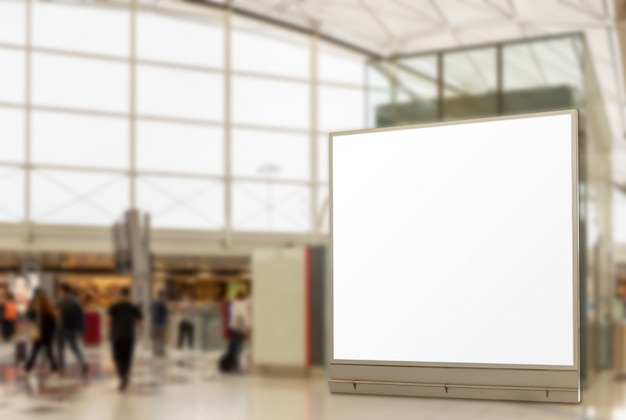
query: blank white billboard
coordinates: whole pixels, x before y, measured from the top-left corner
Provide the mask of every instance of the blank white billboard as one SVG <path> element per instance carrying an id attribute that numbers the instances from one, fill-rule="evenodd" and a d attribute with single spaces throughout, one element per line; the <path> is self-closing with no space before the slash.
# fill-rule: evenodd
<path id="1" fill-rule="evenodd" d="M 555 367 L 576 367 L 576 291 L 576 176 L 572 113 L 553 115 L 333 135 L 331 141 L 332 159 L 333 361 L 521 365 Z"/>

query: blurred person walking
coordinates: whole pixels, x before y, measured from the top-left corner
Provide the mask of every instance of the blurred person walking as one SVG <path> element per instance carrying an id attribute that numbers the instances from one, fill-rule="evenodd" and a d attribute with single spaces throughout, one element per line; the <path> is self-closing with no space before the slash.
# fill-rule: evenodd
<path id="1" fill-rule="evenodd" d="M 131 302 L 130 288 L 121 288 L 119 300 L 108 309 L 108 319 L 113 357 L 120 382 L 118 391 L 123 392 L 127 389 L 129 382 L 136 336 L 136 326 L 142 321 L 142 314 L 138 307 Z"/>
<path id="2" fill-rule="evenodd" d="M 153 350 L 154 356 L 161 357 L 165 357 L 165 337 L 169 313 L 165 300 L 166 295 L 164 291 L 160 291 L 157 298 L 151 303 L 151 322 L 153 346 Z"/>
<path id="3" fill-rule="evenodd" d="M 179 303 L 178 307 L 181 319 L 178 330 L 178 349 L 181 350 L 184 348 L 185 341 L 187 341 L 189 348 L 193 350 L 194 346 L 194 330 L 195 306 L 193 301 L 188 293 L 185 293 Z"/>
<path id="4" fill-rule="evenodd" d="M 85 322 L 84 313 L 78 297 L 73 294 L 71 287 L 67 284 L 62 284 L 59 289 L 59 299 L 57 306 L 59 313 L 59 327 L 57 335 L 57 345 L 59 364 L 62 374 L 65 370 L 65 345 L 68 343 L 76 359 L 81 366 L 81 374 L 85 377 L 88 371 L 88 367 L 79 344 L 79 340 L 85 328 Z"/>
<path id="5" fill-rule="evenodd" d="M 7 342 L 11 341 L 15 333 L 17 318 L 18 317 L 17 306 L 14 300 L 13 293 L 7 292 L 2 301 L 0 305 L 0 312 L 1 318 L 0 322 L 1 326 L 3 342 Z"/>
<path id="6" fill-rule="evenodd" d="M 240 356 L 243 349 L 243 345 L 252 325 L 251 305 L 246 293 L 240 290 L 237 295 L 236 299 L 231 303 L 229 323 L 230 333 L 230 339 L 227 352 L 220 360 L 220 370 L 223 372 L 234 372 L 240 370 Z"/>
<path id="7" fill-rule="evenodd" d="M 27 316 L 31 323 L 30 338 L 32 342 L 32 349 L 25 368 L 26 373 L 30 374 L 36 362 L 38 353 L 42 348 L 45 351 L 53 374 L 58 373 L 58 365 L 53 353 L 53 342 L 55 335 L 57 324 L 54 307 L 52 302 L 45 292 L 39 290 L 32 302 L 27 312 Z"/>

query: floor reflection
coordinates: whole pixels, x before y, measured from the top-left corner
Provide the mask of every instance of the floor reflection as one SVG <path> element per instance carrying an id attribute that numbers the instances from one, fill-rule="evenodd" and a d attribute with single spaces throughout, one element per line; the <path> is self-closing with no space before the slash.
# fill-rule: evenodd
<path id="1" fill-rule="evenodd" d="M 117 382 L 107 348 L 87 349 L 90 370 L 87 379 L 82 379 L 78 366 L 70 365 L 65 376 L 61 378 L 51 377 L 46 368 L 41 367 L 27 380 L 12 366 L 10 349 L 0 346 L 0 419 L 56 419 L 60 420 L 141 419 L 189 420 L 198 418 L 272 420 L 360 419 L 534 419 L 626 419 L 626 382 L 623 377 L 609 371 L 598 375 L 591 388 L 583 392 L 583 404 L 577 405 L 390 397 L 331 395 L 323 377 L 300 379 L 275 378 L 243 375 L 219 375 L 216 370 L 217 354 L 176 355 L 173 351 L 167 359 L 155 359 L 140 351 L 134 366 L 134 373 L 128 392 L 124 394 L 117 393 Z"/>

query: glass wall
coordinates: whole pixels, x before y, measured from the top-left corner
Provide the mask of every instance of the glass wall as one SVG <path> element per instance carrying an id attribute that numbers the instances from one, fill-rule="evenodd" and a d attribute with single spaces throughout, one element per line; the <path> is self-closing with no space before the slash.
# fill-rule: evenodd
<path id="1" fill-rule="evenodd" d="M 367 73 L 369 126 L 379 126 L 457 119 L 576 107 L 580 108 L 584 101 L 585 87 L 583 61 L 584 40 L 578 34 L 495 44 L 487 46 L 471 47 L 399 57 L 391 60 L 369 60 Z"/>
<path id="2" fill-rule="evenodd" d="M 191 229 L 307 233 L 322 233 L 328 224 L 316 222 L 324 219 L 328 182 L 327 136 L 329 131 L 365 128 L 365 57 L 310 36 L 235 15 L 221 9 L 174 2 L 135 1 L 135 7 L 125 0 L 99 4 L 61 0 L 0 0 L 0 125 L 2 129 L 0 163 L 0 222 L 26 222 L 74 225 L 111 225 L 127 207 L 135 206 L 151 213 L 154 227 Z"/>

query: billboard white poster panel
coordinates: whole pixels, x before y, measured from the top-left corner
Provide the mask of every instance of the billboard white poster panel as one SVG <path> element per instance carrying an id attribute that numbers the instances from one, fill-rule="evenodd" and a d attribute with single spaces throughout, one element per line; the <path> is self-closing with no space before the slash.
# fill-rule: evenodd
<path id="1" fill-rule="evenodd" d="M 331 389 L 338 392 L 353 380 L 348 392 L 393 393 L 442 391 L 473 394 L 456 396 L 487 398 L 508 389 L 506 399 L 556 400 L 578 401 L 578 223 L 577 124 L 575 111 L 509 117 L 331 134 L 332 334 Z M 386 367 L 387 380 L 373 379 L 358 386 L 354 381 L 375 367 Z M 436 369 L 455 369 L 458 384 L 437 381 Z M 510 385 L 505 382 L 484 383 L 490 372 L 505 371 L 512 375 Z M 435 375 L 429 383 L 410 379 L 415 371 L 426 368 Z M 516 374 L 529 371 L 541 378 L 537 382 L 514 379 Z M 405 380 L 394 386 L 395 380 L 392 370 L 396 369 Z M 466 376 L 477 368 L 484 372 L 481 378 Z M 476 395 L 476 388 L 454 388 L 461 385 L 487 387 Z M 333 369 L 355 377 L 332 377 Z M 558 380 L 561 372 L 568 380 Z"/>

